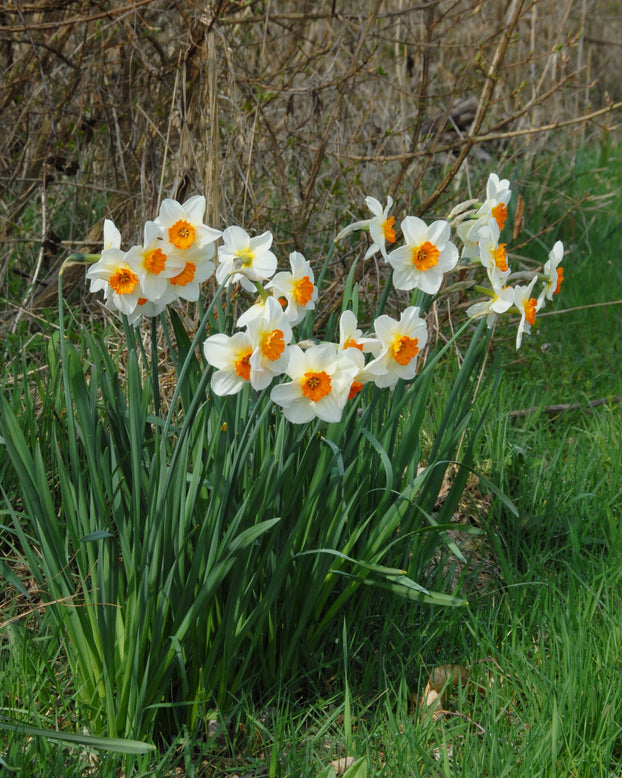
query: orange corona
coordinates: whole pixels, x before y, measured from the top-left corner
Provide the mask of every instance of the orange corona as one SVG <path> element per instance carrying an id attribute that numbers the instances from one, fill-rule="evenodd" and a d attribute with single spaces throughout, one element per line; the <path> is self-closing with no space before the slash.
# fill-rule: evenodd
<path id="1" fill-rule="evenodd" d="M 193 263 L 187 262 L 183 270 L 177 275 L 170 279 L 170 284 L 180 286 L 185 286 L 189 283 L 193 281 L 196 269 L 196 267 Z"/>
<path id="2" fill-rule="evenodd" d="M 164 270 L 166 263 L 167 256 L 159 247 L 146 252 L 144 256 L 144 267 L 150 272 L 156 275 Z"/>
<path id="3" fill-rule="evenodd" d="M 265 334 L 261 342 L 261 350 L 270 361 L 275 361 L 281 356 L 285 348 L 284 338 L 282 330 L 276 329 Z"/>
<path id="4" fill-rule="evenodd" d="M 350 348 L 355 348 L 362 352 L 363 350 L 363 344 L 360 344 L 352 338 L 347 338 L 343 346 L 343 350 Z"/>
<path id="5" fill-rule="evenodd" d="M 191 223 L 185 220 L 179 220 L 169 228 L 168 232 L 170 241 L 177 249 L 187 249 L 194 243 L 196 234 L 195 229 Z"/>
<path id="6" fill-rule="evenodd" d="M 418 339 L 409 337 L 404 335 L 397 338 L 393 345 L 393 358 L 402 366 L 408 365 L 411 360 L 418 354 Z"/>
<path id="7" fill-rule="evenodd" d="M 412 249 L 412 262 L 419 271 L 426 271 L 437 264 L 440 253 L 439 249 L 429 241 L 425 241 L 423 244 Z"/>
<path id="8" fill-rule="evenodd" d="M 503 229 L 507 218 L 507 209 L 505 204 L 501 202 L 494 207 L 491 212 L 493 217 L 496 221 L 500 231 Z"/>
<path id="9" fill-rule="evenodd" d="M 251 349 L 249 351 L 243 354 L 240 358 L 235 361 L 235 367 L 237 375 L 242 378 L 246 380 L 250 380 L 250 358 L 252 354 Z"/>
<path id="10" fill-rule="evenodd" d="M 535 322 L 536 311 L 537 305 L 537 301 L 535 298 L 531 298 L 524 303 L 525 317 L 526 321 L 532 326 Z"/>
<path id="11" fill-rule="evenodd" d="M 385 220 L 382 226 L 383 228 L 383 233 L 386 241 L 390 243 L 394 243 L 396 239 L 395 231 L 394 226 L 395 217 L 391 216 Z"/>
<path id="12" fill-rule="evenodd" d="M 316 403 L 331 392 L 331 377 L 324 371 L 317 372 L 309 371 L 304 374 L 302 385 L 302 394 Z"/>
<path id="13" fill-rule="evenodd" d="M 305 307 L 312 298 L 314 288 L 309 276 L 304 276 L 304 277 L 294 282 L 293 295 L 299 305 Z"/>
<path id="14" fill-rule="evenodd" d="M 506 244 L 500 244 L 497 248 L 493 249 L 492 252 L 495 263 L 497 267 L 500 271 L 505 272 L 508 270 Z"/>
<path id="15" fill-rule="evenodd" d="M 360 381 L 354 380 L 351 385 L 348 397 L 348 400 L 352 399 L 363 389 L 363 385 Z"/>
<path id="16" fill-rule="evenodd" d="M 122 267 L 112 274 L 109 280 L 109 284 L 113 291 L 119 295 L 128 294 L 132 293 L 138 284 L 138 276 L 128 267 Z"/>

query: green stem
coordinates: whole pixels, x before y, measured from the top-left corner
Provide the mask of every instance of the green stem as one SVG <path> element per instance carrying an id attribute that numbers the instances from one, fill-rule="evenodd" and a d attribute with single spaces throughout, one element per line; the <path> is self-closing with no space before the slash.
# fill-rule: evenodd
<path id="1" fill-rule="evenodd" d="M 262 282 L 256 281 L 253 282 L 258 292 L 261 297 L 263 302 L 265 303 L 270 295 L 261 283 Z"/>
<path id="2" fill-rule="evenodd" d="M 63 262 L 59 271 L 59 279 L 62 279 L 63 272 L 66 268 L 75 264 L 92 264 L 100 260 L 102 254 L 84 254 L 80 252 L 75 252 L 66 258 Z M 61 294 L 62 290 L 58 293 Z"/>
<path id="3" fill-rule="evenodd" d="M 477 285 L 473 286 L 473 290 L 478 293 L 489 297 L 493 299 L 497 296 L 493 290 Z"/>
<path id="4" fill-rule="evenodd" d="M 158 362 L 157 333 L 157 317 L 151 317 L 151 365 L 150 365 L 153 391 L 154 413 L 156 418 L 160 418 L 160 396 L 159 385 Z"/>

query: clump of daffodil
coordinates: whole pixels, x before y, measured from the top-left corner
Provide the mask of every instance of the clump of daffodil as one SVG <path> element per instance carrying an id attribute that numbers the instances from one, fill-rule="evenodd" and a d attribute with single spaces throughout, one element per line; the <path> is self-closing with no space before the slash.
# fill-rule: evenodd
<path id="1" fill-rule="evenodd" d="M 198 301 L 200 286 L 214 273 L 214 243 L 221 235 L 220 231 L 207 226 L 202 221 L 206 203 L 203 196 L 194 196 L 182 204 L 170 199 L 165 200 L 156 219 L 144 225 L 142 245 L 134 245 L 127 251 L 121 250 L 121 234 L 109 219 L 104 222 L 104 246 L 101 254 L 87 272 L 91 292 L 103 291 L 106 306 L 127 316 L 131 323 L 139 323 L 141 316 L 157 316 L 169 304 L 179 298 L 190 301 Z"/>
<path id="2" fill-rule="evenodd" d="M 397 318 L 384 314 L 377 316 L 364 333 L 353 311 L 343 310 L 338 323 L 339 342 L 296 342 L 295 330 L 316 307 L 319 297 L 312 264 L 298 250 L 289 254 L 289 269 L 278 270 L 278 258 L 272 249 L 274 236 L 268 230 L 254 237 L 239 226 L 228 226 L 221 232 L 204 224 L 205 198 L 196 195 L 182 204 L 167 198 L 155 220 L 145 223 L 143 243 L 123 252 L 120 233 L 111 221 L 105 220 L 103 250 L 86 273 L 93 292 L 103 291 L 106 306 L 127 316 L 134 325 L 144 316 L 156 316 L 177 299 L 197 301 L 202 283 L 214 274 L 221 287 L 237 286 L 251 295 L 248 306 L 238 316 L 235 333 L 213 333 L 203 343 L 203 355 L 211 370 L 211 391 L 222 396 L 237 394 L 247 387 L 254 392 L 270 389 L 270 396 L 291 423 L 304 423 L 316 417 L 327 422 L 338 422 L 347 404 L 370 383 L 378 389 L 392 391 L 399 381 L 413 381 L 424 358 L 429 330 L 418 306 L 408 304 Z M 427 223 L 415 215 L 405 215 L 400 224 L 403 243 L 388 252 L 387 245 L 396 243 L 395 217 L 389 215 L 394 201 L 389 195 L 386 206 L 370 195 L 364 199 L 373 216 L 350 224 L 334 239 L 336 243 L 355 230 L 368 230 L 372 241 L 364 255 L 365 260 L 379 252 L 390 267 L 396 290 L 438 295 L 448 274 L 460 267 L 483 272 L 489 284 L 472 286 L 485 299 L 471 303 L 466 312 L 469 318 L 485 317 L 490 328 L 501 315 L 517 312 L 520 317 L 516 337 L 517 350 L 535 322 L 536 314 L 559 292 L 563 279 L 563 244 L 556 241 L 543 268 L 524 285 L 511 284 L 525 273 L 513 274 L 507 245 L 502 236 L 511 195 L 510 182 L 491 173 L 487 182 L 485 199 L 461 202 L 446 219 Z M 538 295 L 535 289 L 539 278 L 542 286 Z"/>

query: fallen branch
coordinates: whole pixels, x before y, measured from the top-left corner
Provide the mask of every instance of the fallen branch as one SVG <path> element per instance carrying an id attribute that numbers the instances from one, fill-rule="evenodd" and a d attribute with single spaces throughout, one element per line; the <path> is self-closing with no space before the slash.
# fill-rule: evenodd
<path id="1" fill-rule="evenodd" d="M 541 412 L 553 415 L 575 410 L 583 410 L 587 413 L 591 413 L 590 408 L 610 404 L 619 403 L 621 399 L 620 395 L 610 398 L 602 398 L 588 402 L 586 405 L 579 402 L 564 404 L 554 404 L 543 407 Z M 540 409 L 539 406 L 533 406 L 529 408 L 510 411 L 510 418 L 516 418 L 528 416 Z"/>

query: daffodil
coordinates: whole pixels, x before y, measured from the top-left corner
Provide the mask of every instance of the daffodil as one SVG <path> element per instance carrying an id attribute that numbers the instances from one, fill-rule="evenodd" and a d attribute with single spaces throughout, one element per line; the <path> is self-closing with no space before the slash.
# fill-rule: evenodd
<path id="1" fill-rule="evenodd" d="M 275 376 L 284 372 L 287 361 L 287 347 L 293 336 L 291 327 L 279 302 L 273 297 L 269 297 L 266 301 L 262 313 L 248 320 L 247 331 L 248 337 L 253 349 L 250 361 L 250 381 L 253 388 L 259 390 L 266 388 Z"/>
<path id="2" fill-rule="evenodd" d="M 338 350 L 335 344 L 327 343 L 312 346 L 304 352 L 297 344 L 289 347 L 286 374 L 291 378 L 291 382 L 279 384 L 273 387 L 270 395 L 273 402 L 281 406 L 286 419 L 294 423 L 305 423 L 317 417 L 327 422 L 338 422 L 341 418 L 344 407 L 348 399 L 353 382 L 360 369 L 362 356 L 356 349 Z"/>
<path id="3" fill-rule="evenodd" d="M 372 241 L 363 259 L 368 259 L 379 251 L 387 262 L 388 256 L 385 244 L 395 242 L 394 217 L 388 215 L 393 203 L 392 196 L 387 196 L 387 204 L 384 209 L 381 204 L 376 198 L 369 196 L 364 199 L 366 204 L 373 215 L 372 218 L 355 222 L 343 229 L 334 240 L 338 242 L 349 233 L 358 230 L 365 230 L 369 231 Z"/>
<path id="4" fill-rule="evenodd" d="M 162 301 L 154 302 L 149 300 L 145 297 L 141 297 L 137 300 L 137 304 L 133 312 L 128 315 L 128 322 L 133 326 L 138 325 L 143 317 L 151 318 L 157 316 L 164 311 L 168 303 Z"/>
<path id="5" fill-rule="evenodd" d="M 515 301 L 515 291 L 513 287 L 509 286 L 503 286 L 493 274 L 492 285 L 492 290 L 487 291 L 489 298 L 485 301 L 479 302 L 472 305 L 466 311 L 468 317 L 472 318 L 476 318 L 487 315 L 487 326 L 491 328 L 499 314 L 503 314 L 511 308 Z"/>
<path id="6" fill-rule="evenodd" d="M 156 222 L 162 229 L 166 238 L 177 250 L 196 249 L 201 248 L 215 241 L 221 236 L 221 232 L 204 224 L 203 219 L 205 213 L 206 201 L 205 197 L 201 195 L 196 195 L 185 201 L 183 205 L 173 199 L 166 199 L 162 202 Z"/>
<path id="7" fill-rule="evenodd" d="M 493 220 L 481 226 L 476 235 L 480 261 L 482 265 L 486 270 L 489 278 L 492 284 L 503 285 L 510 273 L 507 256 L 506 244 L 499 244 L 499 239 L 500 231 L 497 222 Z"/>
<path id="8" fill-rule="evenodd" d="M 236 325 L 237 328 L 247 327 L 250 322 L 255 318 L 264 314 L 266 302 L 269 297 L 259 297 L 256 302 L 240 314 L 237 320 Z"/>
<path id="9" fill-rule="evenodd" d="M 474 212 L 472 217 L 461 222 L 456 230 L 463 243 L 462 258 L 476 257 L 479 251 L 478 244 L 480 230 L 494 220 L 500 232 L 504 228 L 507 217 L 507 207 L 511 197 L 510 183 L 507 179 L 500 179 L 495 173 L 491 173 L 487 182 L 486 201 Z"/>
<path id="10" fill-rule="evenodd" d="M 215 253 L 215 248 L 213 244 L 207 244 L 206 246 L 186 249 L 181 254 L 184 264 L 182 270 L 168 279 L 168 291 L 169 301 L 178 297 L 191 302 L 198 301 L 201 285 L 211 277 L 214 272 L 215 266 L 212 260 Z"/>
<path id="11" fill-rule="evenodd" d="M 90 282 L 90 289 L 92 293 L 103 290 L 107 307 L 127 315 L 131 314 L 135 309 L 139 299 L 143 296 L 139 277 L 126 260 L 125 253 L 118 248 L 105 248 L 98 261 L 89 267 L 86 274 Z"/>
<path id="12" fill-rule="evenodd" d="M 159 214 L 155 221 L 165 237 L 185 261 L 182 268 L 168 279 L 168 286 L 165 296 L 169 302 L 178 297 L 193 302 L 198 300 L 201 285 L 213 274 L 215 266 L 212 261 L 215 251 L 214 242 L 221 236 L 222 232 L 203 224 L 206 203 L 205 196 L 197 195 L 188 199 L 182 204 L 172 199 L 165 199 L 162 203 Z"/>
<path id="13" fill-rule="evenodd" d="M 561 241 L 557 241 L 550 252 L 549 257 L 543 268 L 544 276 L 544 287 L 538 299 L 538 307 L 541 308 L 544 304 L 544 299 L 551 301 L 554 295 L 559 293 L 563 280 L 563 268 L 559 267 L 564 255 L 564 249 Z"/>
<path id="14" fill-rule="evenodd" d="M 429 294 L 435 294 L 440 288 L 444 274 L 455 267 L 458 261 L 458 249 L 450 240 L 450 227 L 448 222 L 440 220 L 428 225 L 418 217 L 408 216 L 400 223 L 406 244 L 394 250 L 387 257 L 394 270 L 393 279 L 394 286 L 401 290 L 410 290 L 418 288 Z"/>
<path id="15" fill-rule="evenodd" d="M 375 359 L 366 366 L 365 373 L 372 377 L 377 386 L 381 388 L 394 388 L 399 379 L 410 380 L 415 376 L 417 367 L 417 357 L 427 341 L 427 325 L 419 315 L 419 307 L 411 306 L 403 311 L 398 321 L 387 315 L 381 315 L 374 322 L 374 329 L 378 338 L 378 345 L 374 353 Z"/>
<path id="16" fill-rule="evenodd" d="M 516 349 L 518 350 L 522 342 L 523 333 L 529 333 L 532 325 L 535 323 L 535 318 L 538 307 L 538 301 L 532 297 L 533 288 L 537 280 L 537 276 L 534 277 L 528 286 L 517 286 L 514 290 L 514 303 L 521 316 L 516 337 Z"/>
<path id="17" fill-rule="evenodd" d="M 339 331 L 340 335 L 339 346 L 340 349 L 354 348 L 358 350 L 362 353 L 370 353 L 377 349 L 379 345 L 377 338 L 362 337 L 362 332 L 358 327 L 356 316 L 351 310 L 346 310 L 341 315 L 339 322 Z"/>
<path id="18" fill-rule="evenodd" d="M 148 301 L 156 302 L 166 294 L 168 287 L 168 280 L 182 272 L 186 263 L 180 252 L 167 240 L 163 239 L 161 230 L 154 221 L 146 221 L 144 228 L 144 241 L 142 246 L 134 246 L 126 253 L 126 260 L 139 276 L 143 295 Z"/>
<path id="19" fill-rule="evenodd" d="M 247 332 L 238 332 L 230 336 L 220 332 L 207 338 L 203 345 L 204 356 L 209 364 L 216 368 L 211 380 L 211 386 L 214 393 L 220 396 L 236 394 L 246 385 L 250 383 L 251 370 L 250 359 L 254 350 Z"/>
<path id="20" fill-rule="evenodd" d="M 310 264 L 300 252 L 292 252 L 289 257 L 291 272 L 283 271 L 276 273 L 266 287 L 276 297 L 286 300 L 285 314 L 292 327 L 301 322 L 309 310 L 314 309 L 318 296 L 318 291 L 314 284 L 314 274 Z"/>
<path id="21" fill-rule="evenodd" d="M 121 245 L 121 233 L 111 220 L 105 218 L 103 229 L 103 250 L 111 248 L 120 249 Z"/>
<path id="22" fill-rule="evenodd" d="M 237 226 L 232 226 L 225 229 L 222 235 L 224 244 L 218 248 L 218 258 L 219 262 L 216 272 L 216 277 L 219 283 L 227 285 L 238 282 L 249 292 L 255 291 L 255 281 L 265 281 L 272 277 L 276 271 L 277 263 L 276 257 L 270 250 L 273 239 L 272 234 L 267 231 L 257 237 L 252 237 L 243 229 Z"/>
<path id="23" fill-rule="evenodd" d="M 508 179 L 500 179 L 498 175 L 494 173 L 490 173 L 487 183 L 487 202 L 502 202 L 507 203 L 511 195 L 510 182 Z M 503 225 L 500 225 L 500 229 L 503 229 Z"/>

